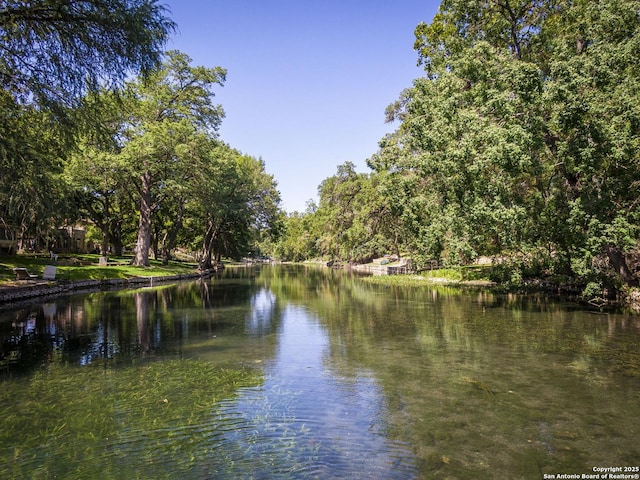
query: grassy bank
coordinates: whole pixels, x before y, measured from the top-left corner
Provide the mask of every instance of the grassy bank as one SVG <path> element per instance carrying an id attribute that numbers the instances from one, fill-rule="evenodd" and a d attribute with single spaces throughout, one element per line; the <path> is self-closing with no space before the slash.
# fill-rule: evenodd
<path id="1" fill-rule="evenodd" d="M 153 277 L 194 273 L 197 267 L 196 263 L 176 262 L 171 262 L 167 265 L 162 265 L 160 261 L 150 260 L 150 267 L 137 267 L 129 265 L 130 257 L 109 257 L 109 266 L 99 266 L 100 255 L 96 254 L 60 256 L 55 262 L 49 256 L 37 255 L 20 255 L 0 256 L 0 286 L 15 283 L 15 277 L 14 268 L 26 268 L 29 273 L 36 275 L 41 279 L 46 265 L 56 265 L 56 279 L 76 281 L 81 280 L 94 280 L 123 279 L 135 277 Z"/>
<path id="2" fill-rule="evenodd" d="M 373 283 L 392 285 L 422 285 L 431 284 L 440 285 L 471 286 L 492 286 L 496 284 L 490 280 L 491 266 L 467 266 L 469 267 L 449 268 L 443 268 L 420 272 L 419 274 L 407 275 L 387 275 L 364 277 L 366 281 Z"/>

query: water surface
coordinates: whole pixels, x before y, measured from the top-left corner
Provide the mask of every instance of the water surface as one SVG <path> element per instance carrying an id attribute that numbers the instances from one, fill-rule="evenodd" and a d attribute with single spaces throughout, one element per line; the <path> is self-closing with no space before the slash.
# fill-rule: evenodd
<path id="1" fill-rule="evenodd" d="M 444 289 L 393 287 L 369 284 L 344 272 L 311 268 L 267 267 L 227 271 L 225 277 L 158 288 L 73 296 L 0 312 L 0 478 L 248 478 L 389 478 L 485 478 L 540 479 L 546 474 L 588 474 L 595 466 L 636 466 L 640 460 L 640 319 L 636 316 L 588 311 L 539 297 L 501 296 Z"/>

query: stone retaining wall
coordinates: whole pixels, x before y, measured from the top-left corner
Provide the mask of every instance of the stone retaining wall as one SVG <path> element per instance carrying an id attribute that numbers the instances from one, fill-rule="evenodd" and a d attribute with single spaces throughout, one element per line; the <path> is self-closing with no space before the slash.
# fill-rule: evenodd
<path id="1" fill-rule="evenodd" d="M 62 295 L 77 291 L 106 290 L 122 288 L 152 286 L 159 284 L 181 280 L 200 278 L 210 276 L 214 271 L 183 275 L 179 275 L 148 277 L 134 277 L 126 279 L 112 279 L 68 281 L 63 280 L 46 282 L 42 281 L 25 281 L 23 285 L 17 285 L 0 288 L 0 305 L 35 298 Z"/>

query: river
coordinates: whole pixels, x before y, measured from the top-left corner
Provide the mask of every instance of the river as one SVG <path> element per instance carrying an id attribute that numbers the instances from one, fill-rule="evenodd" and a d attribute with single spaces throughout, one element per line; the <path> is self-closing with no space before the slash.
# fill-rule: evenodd
<path id="1" fill-rule="evenodd" d="M 74 295 L 0 310 L 0 478 L 67 479 L 439 479 L 535 479 L 604 474 L 602 468 L 618 467 L 637 479 L 640 457 L 640 317 L 623 313 L 591 311 L 540 296 L 501 295 L 432 287 L 402 287 L 373 284 L 347 272 L 314 267 L 266 266 L 227 270 L 222 277 L 151 288 Z"/>

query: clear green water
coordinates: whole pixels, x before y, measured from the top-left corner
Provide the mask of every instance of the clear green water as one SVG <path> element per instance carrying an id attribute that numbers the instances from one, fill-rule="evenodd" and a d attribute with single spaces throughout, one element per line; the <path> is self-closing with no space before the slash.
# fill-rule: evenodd
<path id="1" fill-rule="evenodd" d="M 228 271 L 225 278 L 141 290 L 78 295 L 0 312 L 0 478 L 17 479 L 328 479 L 484 478 L 541 479 L 546 475 L 593 473 L 593 467 L 634 467 L 640 463 L 640 317 L 623 314 L 597 314 L 541 298 L 462 293 L 455 290 L 372 285 L 344 272 L 310 268 L 265 267 L 261 269 Z"/>

